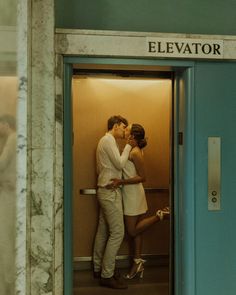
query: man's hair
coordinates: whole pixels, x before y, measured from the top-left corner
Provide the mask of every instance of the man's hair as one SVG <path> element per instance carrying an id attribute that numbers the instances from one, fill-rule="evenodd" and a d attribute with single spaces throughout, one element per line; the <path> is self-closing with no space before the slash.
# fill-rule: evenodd
<path id="1" fill-rule="evenodd" d="M 122 123 L 126 126 L 128 126 L 128 121 L 126 119 L 119 115 L 117 115 L 110 117 L 108 120 L 107 125 L 108 131 L 112 129 L 115 123 L 116 124 L 120 125 Z"/>
<path id="2" fill-rule="evenodd" d="M 15 129 L 16 127 L 16 121 L 14 116 L 7 114 L 0 116 L 0 123 L 7 123 L 11 129 Z"/>

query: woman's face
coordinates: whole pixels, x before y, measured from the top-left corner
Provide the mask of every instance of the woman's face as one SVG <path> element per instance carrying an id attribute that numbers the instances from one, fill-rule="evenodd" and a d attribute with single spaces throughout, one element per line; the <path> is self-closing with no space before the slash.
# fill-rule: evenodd
<path id="1" fill-rule="evenodd" d="M 130 136 L 131 129 L 132 125 L 128 125 L 125 130 L 125 139 L 128 139 Z"/>

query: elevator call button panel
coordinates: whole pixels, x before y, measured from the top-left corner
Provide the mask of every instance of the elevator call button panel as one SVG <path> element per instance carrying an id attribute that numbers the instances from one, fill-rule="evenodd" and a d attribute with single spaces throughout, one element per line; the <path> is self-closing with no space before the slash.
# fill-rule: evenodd
<path id="1" fill-rule="evenodd" d="M 220 198 L 221 200 L 221 138 L 219 137 L 208 137 L 208 210 L 212 211 L 221 209 Z"/>

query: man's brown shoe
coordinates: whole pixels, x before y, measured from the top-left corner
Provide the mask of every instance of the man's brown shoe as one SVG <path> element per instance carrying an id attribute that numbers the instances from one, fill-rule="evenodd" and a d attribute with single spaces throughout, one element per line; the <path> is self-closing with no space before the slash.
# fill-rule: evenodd
<path id="1" fill-rule="evenodd" d="M 121 278 L 117 279 L 114 278 L 114 276 L 110 278 L 101 278 L 100 283 L 100 285 L 106 287 L 116 289 L 127 289 L 128 287 L 128 286 Z"/>
<path id="2" fill-rule="evenodd" d="M 100 279 L 101 277 L 101 271 L 93 271 L 93 277 L 96 279 Z M 113 276 L 116 280 L 120 278 L 121 277 L 120 273 L 118 269 L 115 269 L 114 271 L 114 275 Z"/>

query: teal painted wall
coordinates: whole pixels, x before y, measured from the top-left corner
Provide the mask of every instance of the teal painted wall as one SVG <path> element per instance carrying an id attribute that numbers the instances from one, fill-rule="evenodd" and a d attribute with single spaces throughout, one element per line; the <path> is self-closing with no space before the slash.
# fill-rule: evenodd
<path id="1" fill-rule="evenodd" d="M 195 121 L 196 135 L 195 140 L 196 180 L 195 187 L 196 193 L 195 198 L 196 233 L 195 237 L 196 245 L 196 295 L 221 295 L 223 294 L 232 295 L 236 294 L 236 257 L 235 253 L 236 245 L 236 237 L 235 233 L 236 221 L 235 213 L 236 203 L 236 176 L 235 172 L 236 162 L 236 138 L 235 134 L 236 118 L 236 85 L 235 81 L 236 67 L 236 63 L 216 62 L 196 62 L 195 75 Z M 207 179 L 208 181 L 207 160 L 208 136 L 220 136 L 222 141 L 221 154 L 222 154 L 221 183 L 221 211 L 208 211 L 207 196 Z"/>
<path id="2" fill-rule="evenodd" d="M 217 34 L 236 35 L 236 18 L 235 14 L 236 8 L 236 0 L 184 0 L 125 0 L 55 0 L 55 27 L 60 28 L 85 29 L 108 30 L 151 32 L 186 33 L 201 34 Z"/>

